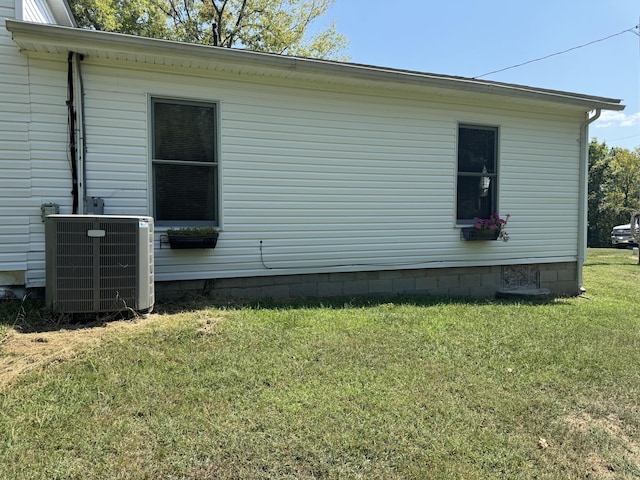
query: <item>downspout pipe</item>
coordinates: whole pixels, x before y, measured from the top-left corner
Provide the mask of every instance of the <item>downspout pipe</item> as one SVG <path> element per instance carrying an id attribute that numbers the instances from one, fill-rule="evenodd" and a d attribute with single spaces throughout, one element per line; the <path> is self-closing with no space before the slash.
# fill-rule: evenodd
<path id="1" fill-rule="evenodd" d="M 583 283 L 583 266 L 586 261 L 587 255 L 587 238 L 588 216 L 588 181 L 589 159 L 589 125 L 598 119 L 601 114 L 601 108 L 596 108 L 592 116 L 591 111 L 586 113 L 586 118 L 580 129 L 580 144 L 579 189 L 579 214 L 578 237 L 578 256 L 577 260 L 578 284 L 580 293 L 585 291 Z"/>

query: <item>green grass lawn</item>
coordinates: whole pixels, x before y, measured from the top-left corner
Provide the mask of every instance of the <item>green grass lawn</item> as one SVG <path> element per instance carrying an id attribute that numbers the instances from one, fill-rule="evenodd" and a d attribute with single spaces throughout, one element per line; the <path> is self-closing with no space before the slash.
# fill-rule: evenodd
<path id="1" fill-rule="evenodd" d="M 105 335 L 90 347 L 79 348 L 71 357 L 31 371 L 0 390 L 0 479 L 316 479 L 333 479 L 640 478 L 640 267 L 627 250 L 592 249 L 585 271 L 586 296 L 540 304 L 411 298 L 254 307 L 221 310 L 203 305 L 138 321 L 138 329 Z M 5 321 L 0 333 L 8 338 L 17 315 L 16 307 L 5 306 Z"/>

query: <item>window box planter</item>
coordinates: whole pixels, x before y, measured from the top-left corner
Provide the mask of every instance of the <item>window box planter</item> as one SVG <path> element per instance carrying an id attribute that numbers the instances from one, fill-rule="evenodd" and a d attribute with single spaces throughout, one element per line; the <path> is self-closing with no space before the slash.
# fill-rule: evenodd
<path id="1" fill-rule="evenodd" d="M 197 228 L 189 228 L 173 230 L 168 230 L 167 233 L 168 242 L 171 249 L 213 249 L 217 244 L 219 234 L 209 227 Z"/>
<path id="2" fill-rule="evenodd" d="M 508 213 L 505 218 L 500 218 L 497 213 L 492 213 L 486 220 L 478 217 L 474 217 L 472 226 L 462 228 L 461 233 L 462 237 L 467 241 L 494 241 L 500 239 L 505 242 L 509 240 L 509 234 L 504 230 L 510 216 Z"/>
<path id="3" fill-rule="evenodd" d="M 498 230 L 478 229 L 474 227 L 463 227 L 462 230 L 462 235 L 465 241 L 493 241 L 497 240 L 501 232 Z"/>

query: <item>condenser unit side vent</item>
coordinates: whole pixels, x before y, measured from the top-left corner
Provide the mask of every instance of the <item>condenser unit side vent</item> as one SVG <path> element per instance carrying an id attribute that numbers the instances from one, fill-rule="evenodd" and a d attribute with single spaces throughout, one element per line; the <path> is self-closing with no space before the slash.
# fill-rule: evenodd
<path id="1" fill-rule="evenodd" d="M 46 270 L 46 302 L 50 308 L 66 313 L 85 313 L 114 312 L 126 310 L 147 311 L 152 309 L 154 302 L 154 279 L 153 218 L 147 217 L 73 215 L 49 215 L 45 221 Z"/>

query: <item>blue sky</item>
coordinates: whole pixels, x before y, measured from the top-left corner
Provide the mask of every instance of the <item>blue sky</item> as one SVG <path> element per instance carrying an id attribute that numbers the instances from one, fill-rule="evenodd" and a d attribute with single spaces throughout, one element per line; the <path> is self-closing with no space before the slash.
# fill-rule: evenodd
<path id="1" fill-rule="evenodd" d="M 335 0 L 325 19 L 335 21 L 338 30 L 351 40 L 346 52 L 353 62 L 443 74 L 473 77 L 592 42 L 637 26 L 640 21 L 640 0 L 565 0 L 526 2 L 515 0 L 438 0 Z M 640 36 L 627 32 L 604 41 L 538 62 L 485 77 L 485 79 L 621 99 L 627 108 L 620 113 L 603 112 L 602 118 L 591 126 L 590 135 L 609 145 L 632 149 L 640 145 Z"/>

